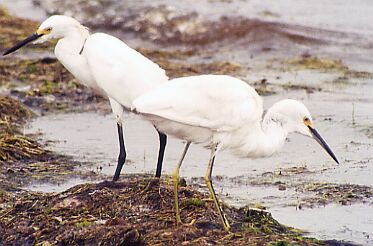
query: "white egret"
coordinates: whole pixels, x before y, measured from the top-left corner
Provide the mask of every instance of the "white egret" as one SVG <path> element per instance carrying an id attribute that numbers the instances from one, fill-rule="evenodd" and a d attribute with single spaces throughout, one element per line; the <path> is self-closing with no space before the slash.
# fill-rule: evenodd
<path id="1" fill-rule="evenodd" d="M 131 108 L 133 100 L 142 94 L 154 88 L 160 84 L 168 81 L 165 71 L 153 62 L 115 37 L 102 33 L 90 34 L 87 28 L 82 25 L 76 20 L 68 16 L 54 15 L 45 20 L 34 34 L 5 51 L 3 55 L 9 54 L 17 50 L 30 42 L 39 43 L 52 39 L 58 39 L 54 52 L 57 58 L 64 66 L 67 70 L 71 72 L 79 82 L 109 99 L 114 114 L 117 120 L 117 126 L 120 151 L 116 170 L 113 179 L 114 181 L 118 179 L 126 157 L 122 119 L 124 112 Z M 163 158 L 167 139 L 166 135 L 158 131 L 160 145 L 156 173 L 156 177 L 160 177 L 161 173 Z M 106 87 L 110 87 L 110 92 L 115 91 L 112 94 L 108 93 Z M 121 101 L 117 101 L 118 97 Z"/>
<path id="2" fill-rule="evenodd" d="M 277 102 L 270 108 L 262 120 L 263 109 L 262 100 L 255 90 L 246 83 L 233 77 L 222 75 L 201 75 L 174 79 L 160 86 L 156 89 L 144 94 L 134 101 L 134 112 L 138 113 L 153 123 L 158 130 L 167 134 L 172 135 L 187 142 L 181 158 L 173 175 L 174 181 L 176 221 L 181 223 L 178 202 L 178 188 L 179 170 L 188 149 L 191 143 L 203 143 L 211 149 L 211 154 L 206 174 L 205 180 L 220 216 L 225 229 L 229 231 L 229 223 L 220 206 L 215 194 L 211 179 L 211 175 L 215 157 L 219 150 L 230 149 L 235 153 L 243 157 L 263 157 L 270 156 L 281 148 L 290 132 L 296 132 L 314 138 L 338 164 L 337 159 L 326 143 L 315 129 L 310 113 L 304 105 L 299 101 L 288 99 Z"/>

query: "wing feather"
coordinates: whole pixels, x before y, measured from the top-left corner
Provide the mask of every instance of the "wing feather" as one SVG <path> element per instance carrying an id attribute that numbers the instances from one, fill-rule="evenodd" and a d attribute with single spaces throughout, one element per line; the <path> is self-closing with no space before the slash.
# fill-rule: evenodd
<path id="1" fill-rule="evenodd" d="M 263 112 L 262 101 L 256 91 L 246 83 L 238 79 L 229 76 L 221 75 L 203 75 L 174 79 L 152 91 L 141 96 L 134 101 L 134 106 L 138 112 L 145 114 L 153 115 L 177 122 L 189 125 L 207 128 L 216 131 L 229 131 L 238 128 L 247 123 L 260 120 Z"/>
<path id="2" fill-rule="evenodd" d="M 103 88 L 108 95 L 126 107 L 131 107 L 132 101 L 140 95 L 154 88 L 160 84 L 168 81 L 165 71 L 155 63 L 127 45 L 120 40 L 112 36 L 102 33 L 97 33 L 92 35 L 87 39 L 83 53 L 86 58 L 91 71 L 98 85 Z"/>

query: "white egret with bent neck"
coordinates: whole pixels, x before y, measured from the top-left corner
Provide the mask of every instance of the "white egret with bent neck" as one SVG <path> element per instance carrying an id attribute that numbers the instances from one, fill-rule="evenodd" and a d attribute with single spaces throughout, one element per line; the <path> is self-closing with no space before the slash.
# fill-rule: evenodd
<path id="1" fill-rule="evenodd" d="M 180 167 L 191 143 L 203 143 L 211 149 L 211 154 L 205 178 L 206 182 L 225 229 L 229 231 L 230 225 L 220 206 L 213 188 L 211 178 L 212 170 L 216 154 L 223 149 L 229 149 L 239 156 L 252 158 L 269 156 L 281 149 L 289 133 L 295 132 L 315 139 L 338 164 L 339 162 L 327 144 L 315 129 L 311 115 L 306 107 L 299 101 L 288 99 L 282 100 L 274 104 L 267 112 L 262 120 L 263 109 L 262 100 L 255 90 L 246 83 L 230 76 L 220 75 L 202 75 L 173 79 L 153 90 L 144 94 L 134 101 L 134 111 L 152 122 L 159 131 L 172 135 L 187 142 L 181 158 L 174 173 L 174 184 L 176 219 L 177 223 L 181 222 L 178 201 L 178 184 Z M 300 150 L 305 153 L 304 149 Z"/>
<path id="2" fill-rule="evenodd" d="M 123 114 L 131 108 L 133 100 L 142 94 L 157 87 L 158 85 L 168 81 L 165 71 L 153 62 L 115 37 L 102 33 L 90 34 L 87 28 L 82 25 L 76 20 L 68 16 L 54 15 L 45 20 L 36 31 L 34 34 L 5 51 L 3 55 L 9 54 L 31 42 L 37 43 L 41 43 L 51 39 L 58 39 L 54 51 L 57 58 L 69 72 L 71 72 L 80 83 L 91 88 L 98 93 L 109 99 L 114 114 L 117 120 L 117 127 L 120 151 L 116 170 L 113 179 L 114 181 L 118 179 L 123 165 L 126 159 L 126 152 L 123 133 Z M 158 131 L 160 145 L 156 173 L 156 177 L 160 177 L 161 173 L 162 165 L 167 139 L 166 135 Z"/>

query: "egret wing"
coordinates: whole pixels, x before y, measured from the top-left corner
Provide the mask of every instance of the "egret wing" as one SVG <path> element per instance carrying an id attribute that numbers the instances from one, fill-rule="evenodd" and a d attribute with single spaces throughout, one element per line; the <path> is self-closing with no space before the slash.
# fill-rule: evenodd
<path id="1" fill-rule="evenodd" d="M 260 120 L 263 112 L 262 101 L 257 92 L 246 83 L 238 79 L 229 76 L 221 75 L 201 75 L 174 79 L 152 91 L 147 93 L 135 100 L 134 105 L 135 109 L 140 113 L 158 116 L 170 120 L 188 125 L 202 127 L 217 131 L 227 131 L 241 127 L 244 124 Z"/>
<path id="2" fill-rule="evenodd" d="M 103 88 L 106 93 L 125 107 L 131 107 L 133 100 L 145 92 L 152 89 L 161 83 L 168 81 L 165 71 L 153 62 L 115 37 L 101 33 L 97 33 L 90 36 L 84 47 L 83 54 L 86 58 L 91 71 L 98 85 Z"/>

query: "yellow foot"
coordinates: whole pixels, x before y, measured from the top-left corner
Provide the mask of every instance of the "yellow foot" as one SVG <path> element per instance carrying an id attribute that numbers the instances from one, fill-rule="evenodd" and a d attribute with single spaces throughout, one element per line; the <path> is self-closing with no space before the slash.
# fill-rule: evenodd
<path id="1" fill-rule="evenodd" d="M 225 231 L 229 232 L 231 227 L 230 226 L 229 222 L 225 219 L 225 222 L 223 224 Z"/>
<path id="2" fill-rule="evenodd" d="M 181 220 L 179 211 L 177 209 L 176 214 L 176 225 L 178 226 L 183 224 Z"/>
<path id="3" fill-rule="evenodd" d="M 182 224 L 182 222 L 180 218 L 181 217 L 176 217 L 176 225 L 178 225 Z"/>

